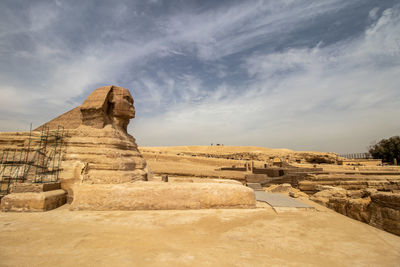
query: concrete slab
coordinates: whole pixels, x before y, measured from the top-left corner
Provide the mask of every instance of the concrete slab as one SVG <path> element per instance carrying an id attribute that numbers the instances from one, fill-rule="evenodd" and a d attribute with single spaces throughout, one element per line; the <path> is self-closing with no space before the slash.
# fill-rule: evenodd
<path id="1" fill-rule="evenodd" d="M 274 209 L 277 208 L 313 208 L 313 207 L 309 205 L 297 200 L 287 196 L 281 195 L 283 194 L 265 192 L 261 191 L 255 191 L 256 199 L 258 201 L 262 201 L 267 203 L 273 207 Z"/>

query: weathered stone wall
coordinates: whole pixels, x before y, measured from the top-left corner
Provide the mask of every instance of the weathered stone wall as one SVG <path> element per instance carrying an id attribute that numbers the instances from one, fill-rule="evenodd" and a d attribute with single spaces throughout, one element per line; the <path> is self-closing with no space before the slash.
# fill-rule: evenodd
<path id="1" fill-rule="evenodd" d="M 400 175 L 369 175 L 355 174 L 351 175 L 343 174 L 324 174 L 322 175 L 308 175 L 305 180 L 299 182 L 298 186 L 300 190 L 309 194 L 313 194 L 319 191 L 317 187 L 322 185 L 340 187 L 344 189 L 351 190 L 367 189 L 368 188 L 376 189 L 381 191 L 385 191 L 396 192 L 400 191 Z"/>
<path id="2" fill-rule="evenodd" d="M 400 235 L 400 194 L 385 192 L 379 192 L 374 189 L 352 190 L 346 190 L 342 188 L 326 186 L 318 186 L 321 191 L 311 196 L 311 200 L 321 204 L 338 212 L 349 217 L 366 223 L 394 234 Z"/>
<path id="3" fill-rule="evenodd" d="M 371 218 L 369 224 L 385 230 L 400 236 L 400 194 L 393 194 L 385 192 L 379 192 L 371 195 L 371 202 L 368 210 L 370 210 Z"/>

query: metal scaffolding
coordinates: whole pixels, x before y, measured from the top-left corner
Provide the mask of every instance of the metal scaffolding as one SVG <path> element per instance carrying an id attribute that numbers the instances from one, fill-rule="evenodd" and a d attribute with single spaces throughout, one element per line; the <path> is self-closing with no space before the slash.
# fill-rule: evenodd
<path id="1" fill-rule="evenodd" d="M 28 143 L 20 148 L 10 149 L 6 149 L 1 152 L 0 165 L 0 198 L 10 192 L 10 186 L 14 183 L 22 183 L 26 182 L 33 183 L 44 183 L 55 182 L 59 180 L 60 164 L 61 166 L 64 131 L 64 126 L 58 126 L 56 130 L 49 130 L 49 127 L 42 127 L 39 137 L 32 137 L 32 131 L 30 128 Z"/>

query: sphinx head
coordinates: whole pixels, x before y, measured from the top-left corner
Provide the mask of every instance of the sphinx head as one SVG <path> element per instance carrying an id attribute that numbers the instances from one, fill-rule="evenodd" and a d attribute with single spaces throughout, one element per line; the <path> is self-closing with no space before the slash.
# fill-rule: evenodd
<path id="1" fill-rule="evenodd" d="M 109 98 L 109 102 L 112 104 L 112 108 L 111 108 L 113 117 L 125 118 L 126 119 L 131 119 L 135 117 L 134 101 L 130 93 L 127 89 L 119 87 L 113 86 L 112 90 L 111 90 Z"/>
<path id="2" fill-rule="evenodd" d="M 103 128 L 110 123 L 115 128 L 126 132 L 129 120 L 135 117 L 135 110 L 133 105 L 134 101 L 129 91 L 125 88 L 114 86 L 106 86 L 97 89 L 89 96 L 81 106 L 82 124 L 97 128 Z"/>
<path id="3" fill-rule="evenodd" d="M 127 127 L 129 123 L 129 120 L 135 117 L 134 101 L 130 93 L 127 89 L 119 87 L 113 86 L 109 96 L 110 109 L 109 112 L 112 119 L 112 123 L 114 127 L 127 131 Z"/>

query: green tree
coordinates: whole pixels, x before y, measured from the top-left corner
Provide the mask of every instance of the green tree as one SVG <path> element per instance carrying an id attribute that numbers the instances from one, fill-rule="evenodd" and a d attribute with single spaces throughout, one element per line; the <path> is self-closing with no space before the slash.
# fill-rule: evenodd
<path id="1" fill-rule="evenodd" d="M 399 164 L 400 162 L 400 136 L 394 136 L 387 139 L 383 139 L 374 145 L 369 146 L 369 152 L 373 158 L 380 159 L 384 162 L 388 163 L 393 164 L 395 158 L 397 160 L 397 164 Z"/>

